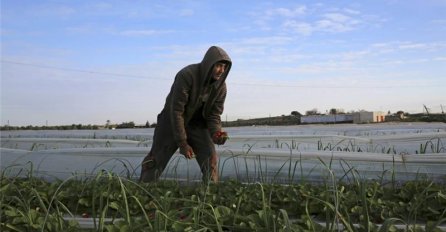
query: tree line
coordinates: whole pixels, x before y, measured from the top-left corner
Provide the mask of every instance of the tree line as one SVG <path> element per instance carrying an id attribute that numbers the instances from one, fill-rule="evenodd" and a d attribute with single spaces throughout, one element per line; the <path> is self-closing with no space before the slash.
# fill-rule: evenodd
<path id="1" fill-rule="evenodd" d="M 108 122 L 105 126 L 103 125 L 95 125 L 87 124 L 89 125 L 75 124 L 68 125 L 48 126 L 34 126 L 30 125 L 24 126 L 15 126 L 5 125 L 0 127 L 0 130 L 4 131 L 7 130 L 86 130 L 109 129 L 114 129 L 137 128 L 148 128 L 155 127 L 156 123 L 151 124 L 147 121 L 143 126 L 138 126 L 132 121 L 128 122 L 124 122 L 119 124 L 111 124 Z"/>

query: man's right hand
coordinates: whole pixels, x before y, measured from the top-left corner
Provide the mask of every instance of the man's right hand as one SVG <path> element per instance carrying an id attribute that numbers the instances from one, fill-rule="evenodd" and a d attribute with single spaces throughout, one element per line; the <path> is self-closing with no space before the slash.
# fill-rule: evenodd
<path id="1" fill-rule="evenodd" d="M 180 154 L 182 154 L 188 159 L 192 159 L 194 157 L 194 153 L 192 147 L 191 147 L 186 143 L 183 144 L 179 146 L 180 152 Z"/>

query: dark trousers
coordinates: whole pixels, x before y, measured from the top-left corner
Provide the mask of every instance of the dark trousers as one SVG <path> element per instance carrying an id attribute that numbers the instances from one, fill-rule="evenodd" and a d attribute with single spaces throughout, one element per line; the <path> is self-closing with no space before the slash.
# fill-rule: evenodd
<path id="1" fill-rule="evenodd" d="M 157 125 L 154 132 L 152 147 L 150 151 L 142 162 L 140 181 L 145 182 L 150 182 L 158 180 L 163 171 L 166 167 L 169 161 L 178 148 L 173 136 L 170 122 L 169 115 L 161 113 L 158 117 Z M 203 181 L 211 180 L 217 183 L 218 179 L 217 154 L 212 139 L 208 130 L 204 124 L 194 124 L 186 126 L 187 140 L 188 143 L 192 148 L 203 175 Z"/>

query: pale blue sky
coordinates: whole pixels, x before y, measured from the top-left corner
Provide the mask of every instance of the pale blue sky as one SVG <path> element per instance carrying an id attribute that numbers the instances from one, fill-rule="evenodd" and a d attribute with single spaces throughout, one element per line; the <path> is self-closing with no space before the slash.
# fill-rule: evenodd
<path id="1" fill-rule="evenodd" d="M 295 110 L 302 112 L 316 108 L 323 113 L 332 108 L 340 108 L 346 111 L 356 110 L 421 112 L 424 103 L 434 112 L 441 112 L 441 104 L 446 109 L 446 0 L 302 1 L 195 1 L 86 1 L 52 0 L 41 1 L 1 0 L 1 124 L 17 125 L 105 124 L 107 119 L 117 123 L 132 121 L 138 124 L 153 123 L 162 108 L 176 72 L 186 65 L 199 62 L 209 46 L 216 45 L 223 47 L 233 59 L 233 68 L 228 79 L 228 93 L 223 120 L 231 120 L 282 115 Z"/>

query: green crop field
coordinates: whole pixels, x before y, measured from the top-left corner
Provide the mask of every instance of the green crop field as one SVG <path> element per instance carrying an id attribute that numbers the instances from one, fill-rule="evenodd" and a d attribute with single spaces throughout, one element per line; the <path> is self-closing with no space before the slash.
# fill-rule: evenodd
<path id="1" fill-rule="evenodd" d="M 444 184 L 422 179 L 405 183 L 363 180 L 355 177 L 341 182 L 328 175 L 325 182 L 317 184 L 304 182 L 291 185 L 282 185 L 267 183 L 243 183 L 235 181 L 227 181 L 214 184 L 188 183 L 166 180 L 149 184 L 143 184 L 103 171 L 96 176 L 88 179 L 80 179 L 74 176 L 65 180 L 50 182 L 30 176 L 26 178 L 1 177 L 1 231 L 443 231 L 446 218 L 446 188 Z M 91 222 L 81 225 L 81 220 Z"/>

